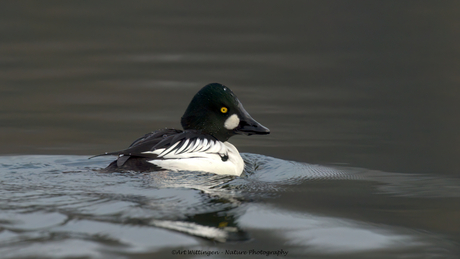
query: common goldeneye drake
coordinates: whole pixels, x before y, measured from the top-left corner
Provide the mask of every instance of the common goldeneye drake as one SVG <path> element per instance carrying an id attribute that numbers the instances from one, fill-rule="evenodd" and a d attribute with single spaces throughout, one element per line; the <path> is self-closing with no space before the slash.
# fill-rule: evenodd
<path id="1" fill-rule="evenodd" d="M 227 87 L 218 83 L 211 83 L 202 88 L 193 98 L 181 119 L 181 124 L 184 130 L 170 129 L 164 129 L 149 133 L 133 142 L 128 149 L 99 155 L 115 155 L 119 157 L 107 167 L 105 171 L 137 171 L 144 172 L 148 171 L 179 170 L 201 171 L 225 175 L 241 175 L 244 168 L 244 162 L 235 146 L 228 142 L 229 138 L 237 134 L 270 134 L 269 129 L 260 124 L 251 117 L 233 92 Z"/>

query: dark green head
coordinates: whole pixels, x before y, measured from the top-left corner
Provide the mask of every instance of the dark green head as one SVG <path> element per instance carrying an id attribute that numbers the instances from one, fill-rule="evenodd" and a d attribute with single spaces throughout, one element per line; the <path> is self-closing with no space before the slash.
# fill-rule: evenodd
<path id="1" fill-rule="evenodd" d="M 234 93 L 227 87 L 218 83 L 213 83 L 207 85 L 200 90 L 193 98 L 181 119 L 181 123 L 184 130 L 192 129 L 196 130 L 200 130 L 204 133 L 210 134 L 221 141 L 226 141 L 232 136 L 238 134 L 244 134 L 248 135 L 257 134 L 269 134 L 270 130 L 253 119 L 247 112 Z"/>

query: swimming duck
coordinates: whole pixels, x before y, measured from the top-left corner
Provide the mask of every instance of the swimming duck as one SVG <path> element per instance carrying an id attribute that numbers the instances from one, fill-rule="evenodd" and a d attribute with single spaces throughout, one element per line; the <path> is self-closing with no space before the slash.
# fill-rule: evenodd
<path id="1" fill-rule="evenodd" d="M 238 134 L 252 135 L 257 134 L 270 134 L 269 129 L 260 124 L 251 117 L 233 92 L 227 87 L 218 83 L 212 83 L 203 87 L 193 98 L 181 119 L 181 124 L 184 130 L 172 129 L 164 129 L 149 133 L 134 141 L 127 149 L 98 155 L 115 155 L 119 157 L 107 167 L 105 171 L 135 171 L 144 172 L 149 171 L 178 170 L 201 171 L 225 175 L 241 175 L 244 168 L 244 162 L 235 146 L 228 142 L 229 138 Z"/>

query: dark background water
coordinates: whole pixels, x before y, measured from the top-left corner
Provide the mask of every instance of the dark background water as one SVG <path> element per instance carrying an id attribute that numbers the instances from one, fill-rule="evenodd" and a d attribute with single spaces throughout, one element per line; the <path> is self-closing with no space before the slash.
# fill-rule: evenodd
<path id="1" fill-rule="evenodd" d="M 89 155 L 126 148 L 134 139 L 150 131 L 165 127 L 180 127 L 179 121 L 192 96 L 207 83 L 220 82 L 232 89 L 255 119 L 272 130 L 270 136 L 235 137 L 230 141 L 242 151 L 315 164 L 338 164 L 401 173 L 420 173 L 457 178 L 460 165 L 460 76 L 460 3 L 456 1 L 236 1 L 229 2 L 200 1 L 10 1 L 0 3 L 0 155 L 36 154 Z M 437 228 L 458 234 L 459 204 L 449 203 L 425 220 Z M 302 206 L 317 206 L 322 211 L 330 211 L 328 196 L 331 187 L 307 183 L 295 188 L 324 188 L 323 205 L 321 198 Z M 281 201 L 287 206 L 298 206 L 303 199 L 294 187 Z M 347 202 L 342 212 L 347 215 L 359 213 Z M 398 222 L 399 218 L 392 214 L 382 222 Z M 410 225 L 411 214 L 401 225 Z M 350 193 L 348 198 L 359 198 L 356 193 Z M 367 206 L 373 203 L 361 197 Z M 395 204 L 385 203 L 389 208 Z"/>
<path id="2" fill-rule="evenodd" d="M 456 1 L 294 1 L 289 3 L 264 1 L 221 3 L 210 1 L 191 2 L 109 1 L 11 1 L 1 3 L 0 76 L 0 152 L 4 154 L 94 154 L 126 147 L 132 140 L 149 131 L 164 127 L 180 127 L 179 120 L 189 101 L 198 89 L 209 82 L 220 82 L 232 88 L 253 116 L 272 130 L 270 137 L 236 138 L 232 141 L 242 150 L 313 163 L 342 163 L 390 171 L 457 175 L 460 164 L 459 82 L 460 6 Z"/>

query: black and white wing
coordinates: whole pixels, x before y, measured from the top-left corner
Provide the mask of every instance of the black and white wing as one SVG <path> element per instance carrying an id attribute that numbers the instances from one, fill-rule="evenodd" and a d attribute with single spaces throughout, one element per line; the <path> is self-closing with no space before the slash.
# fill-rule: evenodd
<path id="1" fill-rule="evenodd" d="M 147 134 L 133 142 L 128 149 L 102 154 L 97 156 L 110 155 L 114 155 L 118 156 L 117 160 L 110 164 L 108 169 L 124 168 L 123 169 L 140 171 L 149 170 L 160 170 L 163 168 L 154 165 L 151 161 L 158 160 L 206 157 L 211 155 L 220 157 L 224 162 L 228 157 L 227 149 L 224 144 L 213 137 L 195 130 L 188 130 L 184 131 L 173 129 L 164 129 Z"/>
<path id="2" fill-rule="evenodd" d="M 154 149 L 154 150 L 141 152 L 144 154 L 151 154 L 155 156 L 159 159 L 178 159 L 199 158 L 203 158 L 208 157 L 212 155 L 218 155 L 220 159 L 224 161 L 228 159 L 228 155 L 227 146 L 223 143 L 217 140 L 210 136 L 198 135 L 200 136 L 191 136 L 182 138 L 179 140 L 166 147 Z"/>

